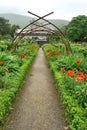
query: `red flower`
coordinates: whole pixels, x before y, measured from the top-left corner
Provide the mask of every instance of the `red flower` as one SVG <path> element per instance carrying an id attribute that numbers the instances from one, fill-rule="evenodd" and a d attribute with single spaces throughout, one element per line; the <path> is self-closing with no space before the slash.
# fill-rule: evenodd
<path id="1" fill-rule="evenodd" d="M 78 76 L 76 79 L 77 82 L 81 82 L 83 79 L 83 77 Z"/>
<path id="2" fill-rule="evenodd" d="M 54 52 L 55 55 L 60 55 L 60 52 Z"/>
<path id="3" fill-rule="evenodd" d="M 0 64 L 1 65 L 3 65 L 5 63 L 1 61 Z"/>
<path id="4" fill-rule="evenodd" d="M 49 57 L 53 54 L 50 53 L 48 53 L 48 57 Z"/>
<path id="5" fill-rule="evenodd" d="M 65 71 L 65 68 L 62 68 L 60 69 L 62 73 L 63 72 Z"/>
<path id="6" fill-rule="evenodd" d="M 20 58 L 24 58 L 25 56 L 26 55 L 22 53 L 21 55 L 20 53 Z"/>
<path id="7" fill-rule="evenodd" d="M 80 64 L 82 62 L 80 60 L 76 60 L 76 64 Z"/>
<path id="8" fill-rule="evenodd" d="M 84 76 L 85 78 L 84 73 L 78 71 L 76 72 L 78 76 L 79 77 L 80 77 L 84 78 Z"/>
<path id="9" fill-rule="evenodd" d="M 66 73 L 67 76 L 72 76 L 73 77 L 74 76 L 74 72 L 72 70 L 68 70 Z"/>
<path id="10" fill-rule="evenodd" d="M 5 74 L 7 71 L 6 67 L 3 71 Z"/>

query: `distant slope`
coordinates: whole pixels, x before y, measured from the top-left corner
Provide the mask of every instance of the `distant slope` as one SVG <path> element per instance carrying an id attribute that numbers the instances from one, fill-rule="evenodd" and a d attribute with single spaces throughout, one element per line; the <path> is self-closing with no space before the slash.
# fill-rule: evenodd
<path id="1" fill-rule="evenodd" d="M 32 20 L 32 17 L 24 16 L 25 15 L 12 14 L 0 14 L 0 17 L 3 17 L 9 20 L 10 24 L 13 24 L 11 25 L 16 24 L 17 24 L 21 27 L 27 26 L 26 25 L 30 22 L 28 21 Z"/>
<path id="2" fill-rule="evenodd" d="M 32 17 L 22 15 L 14 14 L 0 14 L 0 17 L 4 17 L 4 18 L 9 20 L 9 21 L 13 26 L 13 24 L 17 24 L 22 28 L 26 26 L 28 23 L 29 25 L 29 22 L 34 18 Z M 70 22 L 66 20 L 55 19 L 51 19 L 49 20 L 57 26 L 60 27 L 68 24 Z"/>
<path id="3" fill-rule="evenodd" d="M 56 26 L 61 27 L 68 24 L 70 22 L 68 20 L 58 19 L 51 19 L 50 21 L 56 25 Z"/>

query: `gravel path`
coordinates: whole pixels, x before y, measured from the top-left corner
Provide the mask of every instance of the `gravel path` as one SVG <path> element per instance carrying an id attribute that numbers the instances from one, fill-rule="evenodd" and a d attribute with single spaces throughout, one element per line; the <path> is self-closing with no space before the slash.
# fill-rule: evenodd
<path id="1" fill-rule="evenodd" d="M 64 113 L 61 105 L 60 100 L 56 91 L 52 78 L 47 65 L 43 52 L 41 48 L 39 50 L 36 58 L 28 75 L 27 76 L 25 84 L 21 90 L 20 91 L 15 101 L 14 105 L 14 109 L 11 113 L 6 120 L 4 127 L 4 130 L 64 130 L 68 129 L 66 125 L 64 117 Z"/>

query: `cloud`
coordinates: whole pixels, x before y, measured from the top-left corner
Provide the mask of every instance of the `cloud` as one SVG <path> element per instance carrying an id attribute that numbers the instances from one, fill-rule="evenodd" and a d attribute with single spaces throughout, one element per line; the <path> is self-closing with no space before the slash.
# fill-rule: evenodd
<path id="1" fill-rule="evenodd" d="M 77 15 L 83 14 L 86 15 L 87 13 L 87 0 L 82 0 L 84 1 L 80 0 L 23 0 L 25 1 L 19 0 L 0 0 L 0 12 L 3 13 L 13 13 L 27 15 L 31 15 L 27 13 L 28 10 L 37 14 L 41 16 L 45 15 L 45 14 L 50 12 L 53 11 L 55 11 L 53 12 L 55 13 L 50 16 L 46 18 L 53 18 L 66 19 L 70 20 L 73 17 Z"/>

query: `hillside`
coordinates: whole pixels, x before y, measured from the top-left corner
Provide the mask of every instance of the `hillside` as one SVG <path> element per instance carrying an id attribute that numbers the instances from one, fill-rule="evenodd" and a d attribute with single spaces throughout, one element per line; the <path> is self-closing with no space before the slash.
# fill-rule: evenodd
<path id="1" fill-rule="evenodd" d="M 16 14 L 0 14 L 0 17 L 3 17 L 9 20 L 9 21 L 13 26 L 13 24 L 17 24 L 21 27 L 23 27 L 27 25 L 32 18 L 32 17 L 25 16 Z"/>
<path id="2" fill-rule="evenodd" d="M 26 26 L 28 23 L 29 25 L 29 22 L 34 18 L 32 17 L 22 15 L 14 14 L 0 14 L 0 17 L 4 17 L 4 18 L 9 20 L 9 21 L 13 26 L 13 24 L 17 24 L 22 28 Z M 56 19 L 50 19 L 50 21 L 59 27 L 66 25 L 70 22 L 66 20 Z"/>

